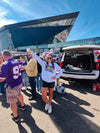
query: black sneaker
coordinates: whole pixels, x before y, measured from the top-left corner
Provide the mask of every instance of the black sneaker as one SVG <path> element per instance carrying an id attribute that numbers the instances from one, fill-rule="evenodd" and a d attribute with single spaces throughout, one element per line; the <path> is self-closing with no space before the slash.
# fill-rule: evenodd
<path id="1" fill-rule="evenodd" d="M 26 109 L 24 104 L 24 106 L 18 105 L 18 108 L 22 110 L 23 111 L 27 110 Z"/>
<path id="2" fill-rule="evenodd" d="M 14 116 L 12 112 L 11 116 L 12 120 L 16 121 L 14 122 L 19 122 L 20 120 L 19 116 L 15 117 Z"/>

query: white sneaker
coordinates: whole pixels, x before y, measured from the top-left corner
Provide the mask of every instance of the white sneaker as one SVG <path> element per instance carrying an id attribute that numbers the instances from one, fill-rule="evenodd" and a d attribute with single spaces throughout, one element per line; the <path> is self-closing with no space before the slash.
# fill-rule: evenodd
<path id="1" fill-rule="evenodd" d="M 49 107 L 49 104 L 46 104 L 45 107 L 45 111 L 47 111 Z"/>
<path id="2" fill-rule="evenodd" d="M 52 105 L 49 105 L 48 112 L 49 114 L 52 113 Z"/>

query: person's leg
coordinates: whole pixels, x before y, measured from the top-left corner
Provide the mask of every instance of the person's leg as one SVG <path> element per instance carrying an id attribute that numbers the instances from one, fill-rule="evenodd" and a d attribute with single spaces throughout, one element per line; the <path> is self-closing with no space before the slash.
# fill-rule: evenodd
<path id="1" fill-rule="evenodd" d="M 36 97 L 36 77 L 32 77 L 32 93 L 33 97 Z"/>
<path id="2" fill-rule="evenodd" d="M 41 73 L 39 73 L 40 79 L 40 91 L 41 93 L 42 84 L 42 80 Z"/>
<path id="3" fill-rule="evenodd" d="M 51 105 L 52 100 L 53 96 L 53 92 L 54 88 L 49 88 L 49 105 Z"/>
<path id="4" fill-rule="evenodd" d="M 36 77 L 36 83 L 38 91 L 39 91 L 39 72 Z"/>
<path id="5" fill-rule="evenodd" d="M 20 105 L 18 105 L 18 108 L 22 110 L 22 111 L 26 110 L 25 107 L 23 95 L 21 93 L 21 84 L 18 89 L 18 93 L 17 97 L 20 103 Z"/>
<path id="6" fill-rule="evenodd" d="M 2 93 L 1 90 L 1 81 L 0 84 L 0 93 Z"/>
<path id="7" fill-rule="evenodd" d="M 4 81 L 2 82 L 1 83 L 1 93 L 5 92 L 4 91 L 4 85 L 5 81 Z"/>
<path id="8" fill-rule="evenodd" d="M 52 105 L 51 104 L 53 96 L 53 89 L 55 88 L 49 88 L 49 101 L 48 112 L 49 114 L 52 113 Z"/>
<path id="9" fill-rule="evenodd" d="M 26 72 L 23 72 L 24 85 L 26 88 L 28 85 L 27 76 Z"/>
<path id="10" fill-rule="evenodd" d="M 29 77 L 29 82 L 31 89 L 31 93 L 32 91 L 32 77 Z"/>
<path id="11" fill-rule="evenodd" d="M 24 86 L 24 76 L 23 72 L 21 72 L 22 82 L 23 80 L 22 86 Z"/>
<path id="12" fill-rule="evenodd" d="M 10 103 L 10 107 L 15 118 L 16 117 L 18 116 L 17 109 L 17 104 L 15 103 Z"/>
<path id="13" fill-rule="evenodd" d="M 46 103 L 45 107 L 45 111 L 47 111 L 49 108 L 49 102 L 47 96 L 48 87 L 42 87 L 42 98 L 45 103 Z"/>
<path id="14" fill-rule="evenodd" d="M 21 106 L 24 106 L 24 101 L 23 96 L 20 92 L 20 96 L 19 94 L 18 99 L 21 104 Z"/>
<path id="15" fill-rule="evenodd" d="M 29 81 L 31 89 L 32 97 L 36 97 L 36 77 L 29 77 Z"/>
<path id="16" fill-rule="evenodd" d="M 50 103 L 48 101 L 47 95 L 48 87 L 42 87 L 42 98 L 43 100 L 46 104 Z"/>
<path id="17" fill-rule="evenodd" d="M 55 82 L 50 83 L 48 84 L 49 88 L 49 103 L 48 112 L 49 114 L 52 113 L 52 105 L 51 104 L 53 96 L 53 92 L 55 84 Z"/>
<path id="18" fill-rule="evenodd" d="M 25 78 L 24 79 L 26 88 L 28 85 L 28 77 L 26 71 L 25 73 Z"/>
<path id="19" fill-rule="evenodd" d="M 18 92 L 17 88 L 13 88 L 13 90 L 9 85 L 7 89 L 6 87 L 6 91 L 7 103 L 11 104 L 10 105 L 10 107 L 12 111 L 14 117 L 17 117 L 18 116 L 17 109 L 17 103 L 16 105 L 17 101 Z"/>

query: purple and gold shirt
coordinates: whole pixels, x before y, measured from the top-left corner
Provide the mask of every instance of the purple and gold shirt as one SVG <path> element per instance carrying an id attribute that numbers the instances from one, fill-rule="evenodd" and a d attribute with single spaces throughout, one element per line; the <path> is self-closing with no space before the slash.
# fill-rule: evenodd
<path id="1" fill-rule="evenodd" d="M 7 88 L 9 85 L 12 89 L 13 88 L 21 84 L 22 82 L 21 74 L 20 69 L 20 63 L 15 60 L 12 58 L 9 59 L 3 63 L 1 67 L 1 71 L 0 78 L 2 78 L 6 79 L 7 84 Z"/>

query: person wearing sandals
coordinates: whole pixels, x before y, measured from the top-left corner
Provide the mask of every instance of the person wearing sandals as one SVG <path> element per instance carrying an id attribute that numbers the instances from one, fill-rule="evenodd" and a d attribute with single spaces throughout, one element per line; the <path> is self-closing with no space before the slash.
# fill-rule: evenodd
<path id="1" fill-rule="evenodd" d="M 53 62 L 53 59 L 52 54 L 47 54 L 45 58 L 45 61 L 43 60 L 29 49 L 27 49 L 28 53 L 30 53 L 39 63 L 42 67 L 42 98 L 45 103 L 46 103 L 45 108 L 46 111 L 48 111 L 49 115 L 52 111 L 52 106 L 51 104 L 53 96 L 53 91 L 55 86 L 55 82 L 56 78 L 59 78 L 62 74 L 62 70 L 58 64 Z M 49 100 L 47 97 L 47 91 L 49 91 Z M 57 76 L 56 73 L 56 72 L 58 72 Z"/>
<path id="2" fill-rule="evenodd" d="M 2 54 L 3 58 L 5 62 L 3 63 L 1 67 L 0 82 L 3 82 L 5 79 L 7 84 L 6 87 L 7 104 L 8 102 L 10 105 L 10 109 L 11 107 L 12 112 L 11 116 L 14 121 L 17 122 L 20 120 L 18 115 L 17 108 L 17 98 L 21 104 L 19 107 L 20 109 L 24 111 L 25 109 L 24 101 L 23 99 L 23 95 L 21 93 L 22 80 L 21 76 L 20 67 L 20 63 L 12 58 L 11 54 L 8 50 L 4 50 Z"/>

